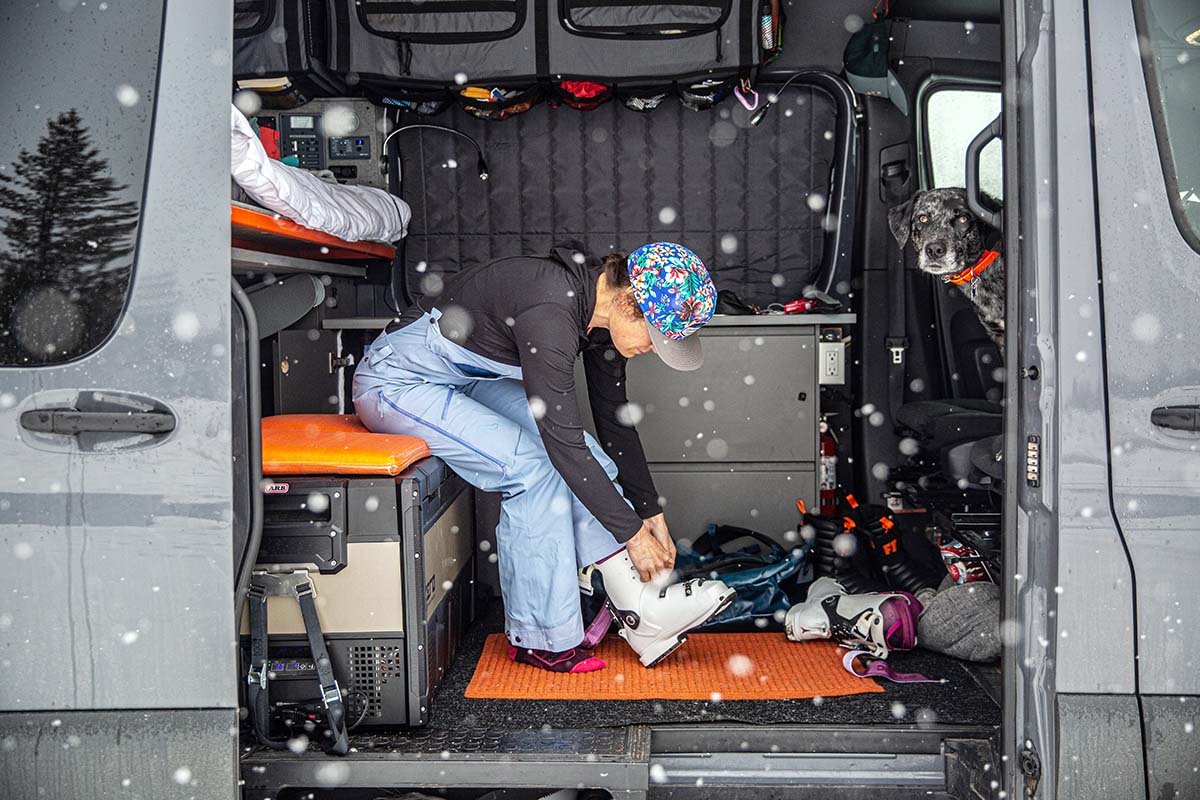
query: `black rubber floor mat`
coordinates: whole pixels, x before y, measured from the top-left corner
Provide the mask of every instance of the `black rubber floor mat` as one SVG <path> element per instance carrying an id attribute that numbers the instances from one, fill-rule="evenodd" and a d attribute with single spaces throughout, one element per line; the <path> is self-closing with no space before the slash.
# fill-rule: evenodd
<path id="1" fill-rule="evenodd" d="M 920 650 L 894 654 L 889 661 L 900 672 L 918 672 L 947 680 L 940 684 L 894 684 L 882 681 L 885 693 L 807 700 L 714 702 L 688 701 L 584 701 L 470 700 L 463 697 L 488 633 L 502 629 L 496 624 L 476 624 L 467 634 L 433 704 L 431 726 L 436 729 L 479 728 L 590 728 L 648 724 L 730 721 L 757 724 L 920 724 L 927 723 L 993 725 L 1000 724 L 1000 709 L 961 661 Z"/>

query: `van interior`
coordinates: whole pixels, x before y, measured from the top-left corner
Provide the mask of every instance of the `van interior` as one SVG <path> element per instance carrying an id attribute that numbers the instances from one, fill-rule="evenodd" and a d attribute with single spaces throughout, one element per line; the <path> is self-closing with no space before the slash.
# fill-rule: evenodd
<path id="1" fill-rule="evenodd" d="M 890 653 L 887 666 L 931 681 L 901 682 L 849 674 L 835 647 L 787 641 L 779 608 L 699 631 L 655 671 L 611 666 L 583 690 L 534 681 L 495 650 L 503 624 L 495 534 L 500 497 L 473 489 L 415 442 L 368 433 L 354 417 L 351 377 L 368 344 L 409 303 L 436 298 L 446 277 L 472 265 L 570 243 L 591 259 L 661 240 L 680 242 L 701 255 L 725 301 L 703 335 L 707 362 L 697 373 L 672 373 L 650 356 L 629 363 L 630 405 L 673 533 L 683 547 L 703 540 L 710 525 L 747 529 L 759 537 L 723 542 L 729 553 L 789 553 L 801 563 L 778 588 L 795 605 L 821 574 L 884 591 L 1005 586 L 1002 543 L 1004 359 L 963 291 L 916 269 L 916 254 L 892 237 L 887 214 L 922 189 L 974 186 L 996 214 L 1004 205 L 1000 140 L 984 136 L 1002 111 L 1000 3 L 810 2 L 640 4 L 659 14 L 622 33 L 615 3 L 529 4 L 472 3 L 474 22 L 416 19 L 413 3 L 236 2 L 232 99 L 272 156 L 338 183 L 388 190 L 412 211 L 405 237 L 393 242 L 349 241 L 304 227 L 266 208 L 234 184 L 231 209 L 234 278 L 236 565 L 242 623 L 242 795 L 248 798 L 447 796 L 640 796 L 821 797 L 993 797 L 1004 689 L 998 653 L 973 661 L 923 647 Z M 543 64 L 498 67 L 512 28 L 555 43 L 565 30 L 579 41 L 578 81 L 547 81 Z M 345 753 L 336 753 L 301 600 L 308 587 L 344 706 Z M 626 47 L 655 48 L 655 33 L 719 60 L 707 70 L 663 62 L 626 77 Z M 749 70 L 722 72 L 721 37 L 751 15 L 767 27 Z M 865 63 L 846 48 L 873 31 L 885 65 L 870 84 L 854 84 Z M 964 637 L 999 638 L 998 598 L 990 622 L 959 605 Z M 888 554 L 857 533 L 884 519 L 892 536 Z M 876 565 L 900 547 L 905 561 L 882 573 Z M 585 620 L 604 613 L 583 588 Z M 740 61 L 749 44 L 726 41 Z"/>

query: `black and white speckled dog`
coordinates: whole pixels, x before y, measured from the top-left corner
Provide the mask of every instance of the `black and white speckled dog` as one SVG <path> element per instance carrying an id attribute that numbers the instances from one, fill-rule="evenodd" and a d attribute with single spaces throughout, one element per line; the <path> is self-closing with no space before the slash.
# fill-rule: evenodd
<path id="1" fill-rule="evenodd" d="M 961 188 L 944 188 L 919 192 L 913 198 L 889 211 L 889 227 L 902 248 L 911 239 L 918 256 L 918 268 L 958 287 L 974 305 L 979 318 L 1003 356 L 1005 327 L 1005 271 L 1002 257 L 998 251 L 999 232 L 972 213 L 968 208 L 965 190 Z"/>

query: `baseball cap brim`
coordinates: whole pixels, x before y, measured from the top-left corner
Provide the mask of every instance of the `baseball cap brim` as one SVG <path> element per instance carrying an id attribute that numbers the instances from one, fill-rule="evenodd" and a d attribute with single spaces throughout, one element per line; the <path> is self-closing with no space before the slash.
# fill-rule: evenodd
<path id="1" fill-rule="evenodd" d="M 678 371 L 693 371 L 700 368 L 704 362 L 699 334 L 695 333 L 679 340 L 669 338 L 647 321 L 647 326 L 651 340 L 657 354 L 666 365 Z"/>

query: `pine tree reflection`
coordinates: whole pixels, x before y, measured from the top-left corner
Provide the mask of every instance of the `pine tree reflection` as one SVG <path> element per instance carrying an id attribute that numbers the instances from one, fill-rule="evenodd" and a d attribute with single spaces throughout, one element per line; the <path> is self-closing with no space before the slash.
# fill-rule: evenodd
<path id="1" fill-rule="evenodd" d="M 108 159 L 101 157 L 79 115 L 73 109 L 51 120 L 34 153 L 23 148 L 9 170 L 0 170 L 0 306 L 0 364 L 48 364 L 76 358 L 97 346 L 110 333 L 114 316 L 121 307 L 129 285 L 139 205 L 111 176 Z"/>

